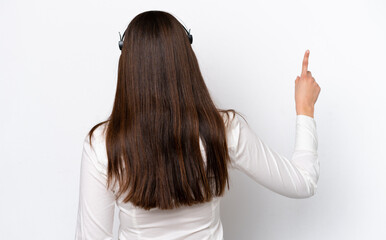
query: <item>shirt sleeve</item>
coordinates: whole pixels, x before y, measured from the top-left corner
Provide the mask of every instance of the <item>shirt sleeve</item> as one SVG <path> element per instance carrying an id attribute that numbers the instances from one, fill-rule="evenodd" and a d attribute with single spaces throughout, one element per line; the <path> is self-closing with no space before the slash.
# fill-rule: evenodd
<path id="1" fill-rule="evenodd" d="M 241 117 L 235 115 L 232 122 L 228 140 L 229 153 L 232 167 L 241 171 L 263 186 L 279 194 L 292 198 L 305 198 L 313 196 L 317 190 L 317 184 L 319 176 L 319 163 L 317 150 L 318 146 L 317 132 L 315 119 L 306 115 L 297 115 L 296 120 L 296 131 L 294 152 L 291 158 L 289 159 L 274 150 L 262 141 L 262 140 L 249 126 Z"/>
<path id="2" fill-rule="evenodd" d="M 98 161 L 96 152 L 94 149 L 98 142 L 93 140 L 91 148 L 88 136 L 86 136 L 83 145 L 83 150 L 81 160 L 80 180 L 78 209 L 76 231 L 75 236 L 75 240 L 93 240 L 97 239 L 104 240 L 108 240 L 113 239 L 113 226 L 115 206 L 115 198 L 113 192 L 106 189 L 106 183 L 107 177 L 100 169 L 100 164 Z"/>

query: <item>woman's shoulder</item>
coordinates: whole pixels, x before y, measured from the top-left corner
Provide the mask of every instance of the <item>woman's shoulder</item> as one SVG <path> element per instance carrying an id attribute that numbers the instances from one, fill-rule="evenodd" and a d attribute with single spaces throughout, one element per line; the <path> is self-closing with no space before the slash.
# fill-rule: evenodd
<path id="1" fill-rule="evenodd" d="M 220 115 L 222 115 L 224 122 L 226 131 L 228 148 L 234 147 L 237 143 L 240 135 L 240 130 L 246 123 L 244 116 L 237 112 L 220 112 Z"/>
<path id="2" fill-rule="evenodd" d="M 94 154 L 94 156 L 93 163 L 100 173 L 107 176 L 107 166 L 108 160 L 107 162 L 106 140 L 105 138 L 107 123 L 103 123 L 98 126 L 93 130 L 90 140 L 90 133 L 89 131 L 85 137 L 84 142 L 85 147 L 89 148 Z"/>

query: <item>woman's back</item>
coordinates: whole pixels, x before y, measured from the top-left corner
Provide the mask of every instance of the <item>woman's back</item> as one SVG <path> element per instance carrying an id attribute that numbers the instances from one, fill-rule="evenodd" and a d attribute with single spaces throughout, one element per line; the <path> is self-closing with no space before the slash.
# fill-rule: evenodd
<path id="1" fill-rule="evenodd" d="M 220 197 L 215 197 L 212 201 L 191 206 L 184 206 L 169 210 L 163 210 L 156 208 L 151 209 L 148 211 L 134 206 L 130 203 L 116 202 L 120 211 L 119 217 L 120 221 L 119 236 L 119 240 L 130 239 L 184 239 L 191 240 L 195 239 L 210 240 L 214 239 L 219 240 L 223 239 L 223 231 L 220 219 Z"/>
<path id="2" fill-rule="evenodd" d="M 129 202 L 125 204 L 121 198 L 115 200 L 114 191 L 106 191 L 107 171 L 107 157 L 103 132 L 105 124 L 97 128 L 94 132 L 92 140 L 93 148 L 91 148 L 87 137 L 85 138 L 82 159 L 79 208 L 75 239 L 112 239 L 112 234 L 115 203 L 119 207 L 119 240 L 136 239 L 206 239 L 223 240 L 223 230 L 220 218 L 220 203 L 221 197 L 216 197 L 210 202 L 176 208 L 171 210 L 163 210 L 156 208 L 146 210 L 135 206 Z M 261 140 L 240 116 L 236 115 L 227 126 L 226 131 L 229 155 L 231 160 L 229 167 L 242 171 L 258 183 L 282 195 L 293 198 L 306 198 L 315 194 L 319 175 L 319 164 L 317 152 L 317 144 L 316 123 L 313 117 L 302 115 L 297 115 L 296 124 L 296 138 L 294 154 L 290 160 L 271 149 Z M 206 161 L 204 148 L 200 140 L 201 151 L 204 161 Z"/>

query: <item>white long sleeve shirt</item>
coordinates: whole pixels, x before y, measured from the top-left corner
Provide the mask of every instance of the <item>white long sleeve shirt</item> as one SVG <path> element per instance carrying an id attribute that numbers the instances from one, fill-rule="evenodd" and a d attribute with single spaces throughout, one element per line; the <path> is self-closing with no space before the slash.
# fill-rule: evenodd
<path id="1" fill-rule="evenodd" d="M 107 173 L 107 157 L 104 138 L 102 134 L 104 124 L 96 129 L 93 135 L 93 149 L 91 147 L 87 136 L 84 141 L 81 161 L 79 202 L 75 238 L 77 240 L 108 240 L 113 239 L 113 226 L 115 203 L 118 207 L 120 223 L 119 232 L 119 240 L 130 240 L 134 239 L 147 240 L 223 240 L 223 230 L 220 218 L 220 203 L 221 197 L 215 198 L 210 202 L 168 210 L 161 210 L 155 207 L 149 211 L 136 207 L 130 203 L 123 203 L 121 198 L 115 201 L 114 192 L 106 189 Z M 230 168 L 238 169 L 263 186 L 279 194 L 292 198 L 305 198 L 313 196 L 316 192 L 319 175 L 319 163 L 317 151 L 318 143 L 315 119 L 305 115 L 296 115 L 296 128 L 295 147 L 291 160 L 268 147 L 249 126 L 241 116 L 236 116 L 227 128 L 227 138 L 229 154 L 231 159 Z M 200 144 L 205 162 L 205 154 L 201 140 Z"/>

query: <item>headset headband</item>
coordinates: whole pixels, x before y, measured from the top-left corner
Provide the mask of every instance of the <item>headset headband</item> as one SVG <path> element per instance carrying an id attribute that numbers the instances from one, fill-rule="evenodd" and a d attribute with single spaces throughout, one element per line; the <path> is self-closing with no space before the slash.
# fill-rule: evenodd
<path id="1" fill-rule="evenodd" d="M 123 39 L 125 35 L 126 31 L 126 29 L 121 37 L 120 31 L 119 33 L 120 39 L 118 43 L 120 51 L 121 49 L 122 51 L 123 43 Z M 190 33 L 190 28 L 189 31 L 181 24 L 182 28 L 183 27 L 187 34 L 190 44 L 192 44 L 193 40 L 193 36 Z"/>

